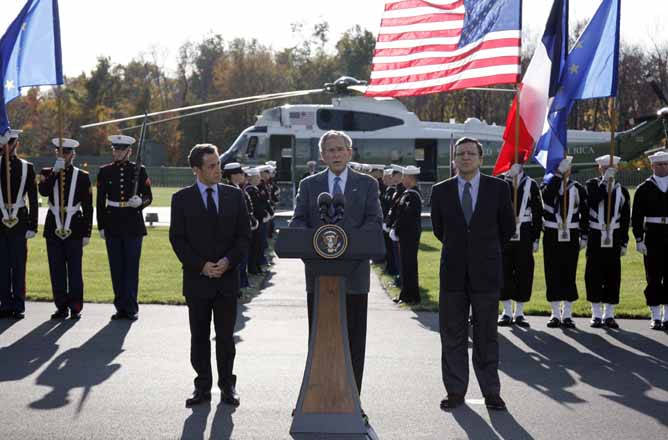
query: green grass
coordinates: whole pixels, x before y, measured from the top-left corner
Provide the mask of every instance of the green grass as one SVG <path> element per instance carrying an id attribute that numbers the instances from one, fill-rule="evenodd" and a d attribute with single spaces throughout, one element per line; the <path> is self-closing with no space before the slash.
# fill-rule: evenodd
<path id="1" fill-rule="evenodd" d="M 620 304 L 616 309 L 616 316 L 621 317 L 649 317 L 649 312 L 646 306 L 643 291 L 646 285 L 642 255 L 637 252 L 631 240 L 631 245 L 626 256 L 622 258 L 622 275 Z M 438 311 L 439 281 L 439 270 L 441 245 L 430 230 L 425 230 L 422 234 L 418 258 L 419 276 L 422 304 L 413 308 L 417 310 Z M 542 248 L 541 242 L 541 248 L 535 255 L 535 267 L 533 291 L 531 301 L 526 305 L 525 310 L 527 314 L 536 315 L 549 315 L 550 307 L 545 296 L 545 283 Z M 581 251 L 578 263 L 577 281 L 578 291 L 580 299 L 574 304 L 574 315 L 579 316 L 590 316 L 591 311 L 590 304 L 586 300 L 586 294 L 584 282 L 585 252 Z M 399 292 L 397 288 L 390 286 L 391 281 L 390 277 L 382 275 L 383 284 L 391 297 L 397 296 Z M 376 265 L 375 270 L 380 273 L 381 267 Z"/>
<path id="2" fill-rule="evenodd" d="M 150 228 L 148 236 L 144 239 L 140 266 L 139 289 L 139 303 L 174 304 L 183 304 L 182 287 L 182 269 L 170 245 L 167 228 Z M 113 302 L 113 293 L 105 243 L 94 233 L 89 245 L 84 250 L 83 272 L 84 276 L 84 302 L 105 303 Z M 29 241 L 29 254 L 27 272 L 27 299 L 37 301 L 52 301 L 52 296 L 45 240 L 39 236 Z M 246 290 L 243 297 L 247 300 L 257 295 L 264 280 L 264 276 L 254 276 L 250 275 L 250 284 L 255 287 Z"/>

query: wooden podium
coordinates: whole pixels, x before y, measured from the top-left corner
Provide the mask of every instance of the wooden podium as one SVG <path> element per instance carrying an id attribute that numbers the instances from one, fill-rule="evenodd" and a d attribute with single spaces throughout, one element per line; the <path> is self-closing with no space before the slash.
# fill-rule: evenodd
<path id="1" fill-rule="evenodd" d="M 371 427 L 366 425 L 361 415 L 359 395 L 353 373 L 348 341 L 346 310 L 346 274 L 351 273 L 364 260 L 379 258 L 385 254 L 384 239 L 381 231 L 344 230 L 338 226 L 326 225 L 316 229 L 288 228 L 279 230 L 276 246 L 276 254 L 281 258 L 301 258 L 313 271 L 316 278 L 311 334 L 307 359 L 301 388 L 290 431 L 294 439 L 373 439 L 377 437 Z"/>

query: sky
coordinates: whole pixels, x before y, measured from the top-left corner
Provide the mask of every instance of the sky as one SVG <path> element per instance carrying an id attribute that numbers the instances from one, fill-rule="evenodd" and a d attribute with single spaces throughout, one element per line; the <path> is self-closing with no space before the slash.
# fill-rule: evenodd
<path id="1" fill-rule="evenodd" d="M 298 44 L 300 39 L 291 33 L 291 23 L 302 22 L 307 30 L 317 23 L 326 20 L 330 25 L 330 39 L 335 42 L 342 33 L 357 24 L 377 34 L 385 0 L 337 0 L 333 2 L 318 0 L 244 0 L 240 1 L 206 0 L 171 1 L 167 0 L 59 0 L 60 10 L 64 73 L 70 77 L 93 69 L 99 56 L 110 56 L 113 63 L 124 63 L 141 56 L 154 61 L 171 72 L 175 69 L 179 47 L 187 41 L 198 41 L 209 34 L 221 34 L 226 41 L 239 37 L 258 39 L 263 44 L 280 49 Z M 668 11 L 665 0 L 622 0 L 622 39 L 635 44 L 650 45 L 652 41 L 668 42 Z M 536 40 L 541 34 L 553 0 L 523 0 L 523 28 Z M 600 4 L 600 0 L 570 0 L 571 22 L 588 19 Z M 5 30 L 24 4 L 26 0 L 2 0 L 3 13 L 0 19 L 0 29 Z"/>

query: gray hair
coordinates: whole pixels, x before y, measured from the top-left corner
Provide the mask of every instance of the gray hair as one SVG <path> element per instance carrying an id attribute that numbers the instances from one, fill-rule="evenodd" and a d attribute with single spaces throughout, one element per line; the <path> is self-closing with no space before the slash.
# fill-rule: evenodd
<path id="1" fill-rule="evenodd" d="M 323 152 L 324 146 L 327 141 L 332 138 L 342 138 L 347 149 L 352 149 L 352 140 L 345 132 L 341 131 L 333 130 L 329 130 L 320 137 L 319 144 L 318 143 L 320 152 Z"/>

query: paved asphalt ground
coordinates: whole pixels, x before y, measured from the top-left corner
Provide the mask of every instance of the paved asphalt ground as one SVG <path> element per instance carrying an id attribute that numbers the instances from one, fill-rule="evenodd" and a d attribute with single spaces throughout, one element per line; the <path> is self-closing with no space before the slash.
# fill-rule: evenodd
<path id="1" fill-rule="evenodd" d="M 216 394 L 211 405 L 191 410 L 183 406 L 192 388 L 193 373 L 188 362 L 189 338 L 186 308 L 168 306 L 142 306 L 138 323 L 108 321 L 113 311 L 110 305 L 86 305 L 81 322 L 50 322 L 51 304 L 28 303 L 27 318 L 20 322 L 0 321 L 0 439 L 289 439 L 290 413 L 296 402 L 303 372 L 307 334 L 303 268 L 300 261 L 278 260 L 264 293 L 239 309 L 236 370 L 242 405 L 235 410 L 220 404 Z M 436 315 L 396 309 L 374 278 L 370 297 L 366 367 L 362 403 L 380 439 L 440 439 L 463 438 L 486 439 L 655 439 L 668 437 L 668 334 L 649 330 L 647 321 L 621 321 L 622 331 L 590 330 L 585 320 L 577 320 L 577 331 L 549 330 L 545 326 L 545 318 L 530 318 L 532 330 L 500 329 L 502 395 L 508 403 L 509 413 L 489 413 L 485 408 L 472 370 L 468 404 L 449 414 L 441 411 L 438 404 L 444 393 L 440 375 L 440 345 Z"/>

